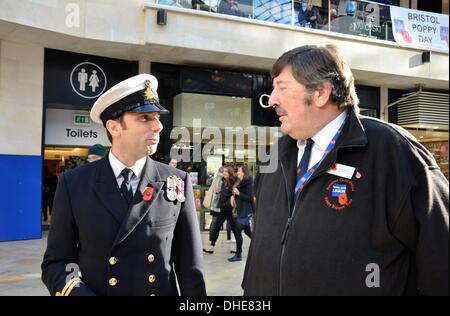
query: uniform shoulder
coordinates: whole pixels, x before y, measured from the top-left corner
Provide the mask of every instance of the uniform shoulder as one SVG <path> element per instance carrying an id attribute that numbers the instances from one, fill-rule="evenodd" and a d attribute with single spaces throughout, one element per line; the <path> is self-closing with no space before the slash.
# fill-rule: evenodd
<path id="1" fill-rule="evenodd" d="M 160 174 L 160 176 L 164 179 L 170 176 L 172 176 L 174 175 L 179 177 L 183 179 L 185 178 L 187 174 L 186 172 L 176 168 L 174 168 L 166 164 L 153 160 L 153 162 L 158 170 Z"/>
<path id="2" fill-rule="evenodd" d="M 101 160 L 89 163 L 85 163 L 85 164 L 69 170 L 64 172 L 63 174 L 66 179 L 70 179 L 82 177 L 86 177 L 91 174 L 98 168 L 101 163 Z"/>

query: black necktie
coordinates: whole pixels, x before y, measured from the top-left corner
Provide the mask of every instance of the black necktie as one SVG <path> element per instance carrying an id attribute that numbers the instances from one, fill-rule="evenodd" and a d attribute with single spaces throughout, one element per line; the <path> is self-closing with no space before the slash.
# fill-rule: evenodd
<path id="1" fill-rule="evenodd" d="M 131 179 L 133 175 L 133 171 L 130 169 L 126 168 L 122 170 L 121 175 L 123 176 L 124 180 L 120 186 L 120 190 L 123 196 L 127 202 L 128 206 L 130 205 L 133 199 L 133 193 L 131 185 Z"/>
<path id="2" fill-rule="evenodd" d="M 304 151 L 303 155 L 297 169 L 296 184 L 295 190 L 294 193 L 294 198 L 296 198 L 298 191 L 303 188 L 301 188 L 300 183 L 302 178 L 306 173 L 308 171 L 308 167 L 310 159 L 313 142 L 311 139 L 308 139 Z"/>

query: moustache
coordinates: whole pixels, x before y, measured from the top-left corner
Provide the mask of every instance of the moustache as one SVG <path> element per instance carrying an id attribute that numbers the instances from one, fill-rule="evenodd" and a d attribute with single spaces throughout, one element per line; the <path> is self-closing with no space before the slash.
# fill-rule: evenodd
<path id="1" fill-rule="evenodd" d="M 287 115 L 287 112 L 283 109 L 278 106 L 276 108 L 275 106 L 275 111 L 278 116 Z"/>

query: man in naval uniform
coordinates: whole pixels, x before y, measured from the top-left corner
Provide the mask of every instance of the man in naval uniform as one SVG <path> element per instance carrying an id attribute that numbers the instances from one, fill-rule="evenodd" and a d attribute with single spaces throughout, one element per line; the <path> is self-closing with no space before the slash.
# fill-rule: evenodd
<path id="1" fill-rule="evenodd" d="M 201 238 L 189 174 L 153 160 L 148 157 L 156 152 L 162 126 L 159 115 L 169 112 L 159 104 L 157 92 L 158 81 L 153 75 L 141 74 L 128 79 L 112 87 L 95 102 L 90 114 L 93 121 L 104 125 L 112 145 L 109 155 L 100 160 L 61 174 L 54 201 L 52 222 L 48 236 L 48 243 L 42 266 L 42 279 L 51 295 L 63 296 L 74 295 L 176 295 L 198 296 L 206 295 L 203 271 Z"/>

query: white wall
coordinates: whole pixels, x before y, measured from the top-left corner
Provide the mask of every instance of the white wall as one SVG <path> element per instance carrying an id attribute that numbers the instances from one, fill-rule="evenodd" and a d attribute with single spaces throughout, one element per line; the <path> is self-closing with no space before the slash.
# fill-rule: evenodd
<path id="1" fill-rule="evenodd" d="M 43 112 L 43 81 L 44 59 L 44 48 L 34 45 L 22 44 L 6 41 L 0 41 L 0 154 L 21 155 L 41 155 L 42 116 Z"/>
<path id="2" fill-rule="evenodd" d="M 143 8 L 144 0 L 127 0 L 125 1 L 97 0 L 0 0 L 0 20 L 16 23 L 37 28 L 80 37 L 118 42 L 131 43 L 143 43 L 145 22 L 145 16 L 143 12 L 140 8 Z"/>

